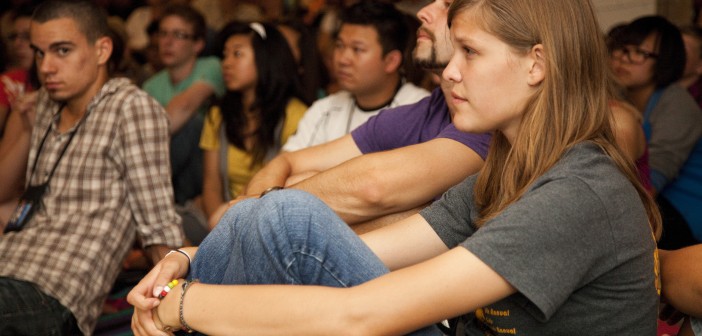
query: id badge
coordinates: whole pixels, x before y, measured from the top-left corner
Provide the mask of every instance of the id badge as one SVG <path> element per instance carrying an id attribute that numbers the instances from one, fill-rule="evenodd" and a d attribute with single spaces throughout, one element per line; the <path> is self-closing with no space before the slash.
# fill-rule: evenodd
<path id="1" fill-rule="evenodd" d="M 47 183 L 35 186 L 29 186 L 22 195 L 17 206 L 13 212 L 4 230 L 4 232 L 20 231 L 33 216 L 41 206 L 41 201 L 42 197 L 45 192 L 48 185 Z"/>

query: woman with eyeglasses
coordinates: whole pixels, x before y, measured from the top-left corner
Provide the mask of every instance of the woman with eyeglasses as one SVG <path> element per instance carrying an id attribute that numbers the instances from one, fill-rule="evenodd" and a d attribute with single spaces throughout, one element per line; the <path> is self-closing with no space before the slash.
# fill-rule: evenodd
<path id="1" fill-rule="evenodd" d="M 681 78 L 685 64 L 685 52 L 683 40 L 678 28 L 661 16 L 647 16 L 639 18 L 610 34 L 610 61 L 616 81 L 624 88 L 624 97 L 643 114 L 644 130 L 649 148 L 649 160 L 651 181 L 664 217 L 664 234 L 658 246 L 665 249 L 674 249 L 694 244 L 702 239 L 702 189 L 702 153 L 702 112 L 687 91 L 674 83 Z M 693 223 L 701 223 L 695 228 Z"/>

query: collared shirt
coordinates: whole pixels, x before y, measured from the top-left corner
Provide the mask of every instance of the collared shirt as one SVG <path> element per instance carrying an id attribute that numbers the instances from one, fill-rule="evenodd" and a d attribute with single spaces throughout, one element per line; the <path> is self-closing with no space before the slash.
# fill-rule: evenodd
<path id="1" fill-rule="evenodd" d="M 108 81 L 90 102 L 83 120 L 64 133 L 58 132 L 61 105 L 51 100 L 45 90 L 40 91 L 36 107 L 37 115 L 31 142 L 26 180 L 33 185 L 44 183 L 73 131 L 77 132 L 58 165 L 43 199 L 43 206 L 21 231 L 9 233 L 0 238 L 0 275 L 34 283 L 45 293 L 57 299 L 75 315 L 82 333 L 91 334 L 101 310 L 104 301 L 120 269 L 121 262 L 134 242 L 136 232 L 145 246 L 160 244 L 176 247 L 183 243 L 179 217 L 174 210 L 169 168 L 168 145 L 168 123 L 163 107 L 127 80 L 121 78 Z M 38 155 L 36 172 L 31 176 L 32 167 Z M 38 153 L 40 142 L 47 135 L 42 151 Z"/>

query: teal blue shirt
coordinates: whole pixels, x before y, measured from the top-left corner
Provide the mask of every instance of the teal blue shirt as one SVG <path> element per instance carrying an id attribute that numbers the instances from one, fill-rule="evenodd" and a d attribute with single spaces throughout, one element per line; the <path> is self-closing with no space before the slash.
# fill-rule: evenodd
<path id="1" fill-rule="evenodd" d="M 221 97 L 226 90 L 221 71 L 220 60 L 216 57 L 212 56 L 210 57 L 203 57 L 198 59 L 192 72 L 189 76 L 177 84 L 173 85 L 168 74 L 167 70 L 162 70 L 147 80 L 143 85 L 143 89 L 157 100 L 162 106 L 166 106 L 174 96 L 185 90 L 197 81 L 203 81 L 209 84 L 214 90 L 216 96 Z M 197 111 L 204 115 L 207 106 L 201 106 Z"/>

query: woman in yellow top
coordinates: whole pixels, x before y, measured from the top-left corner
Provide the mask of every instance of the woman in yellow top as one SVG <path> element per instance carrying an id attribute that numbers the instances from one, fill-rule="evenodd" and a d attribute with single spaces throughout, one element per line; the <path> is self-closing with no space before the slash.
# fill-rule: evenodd
<path id="1" fill-rule="evenodd" d="M 247 24 L 237 22 L 225 26 L 219 36 L 223 43 L 222 69 L 227 91 L 218 105 L 212 108 L 206 119 L 200 145 L 205 152 L 204 160 L 203 207 L 208 217 L 230 198 L 238 196 L 255 172 L 259 170 L 266 160 L 272 158 L 289 137 L 296 131 L 297 125 L 307 108 L 302 98 L 295 60 L 285 39 L 275 27 L 268 24 L 256 23 Z M 228 145 L 225 151 L 220 145 L 225 139 Z"/>

